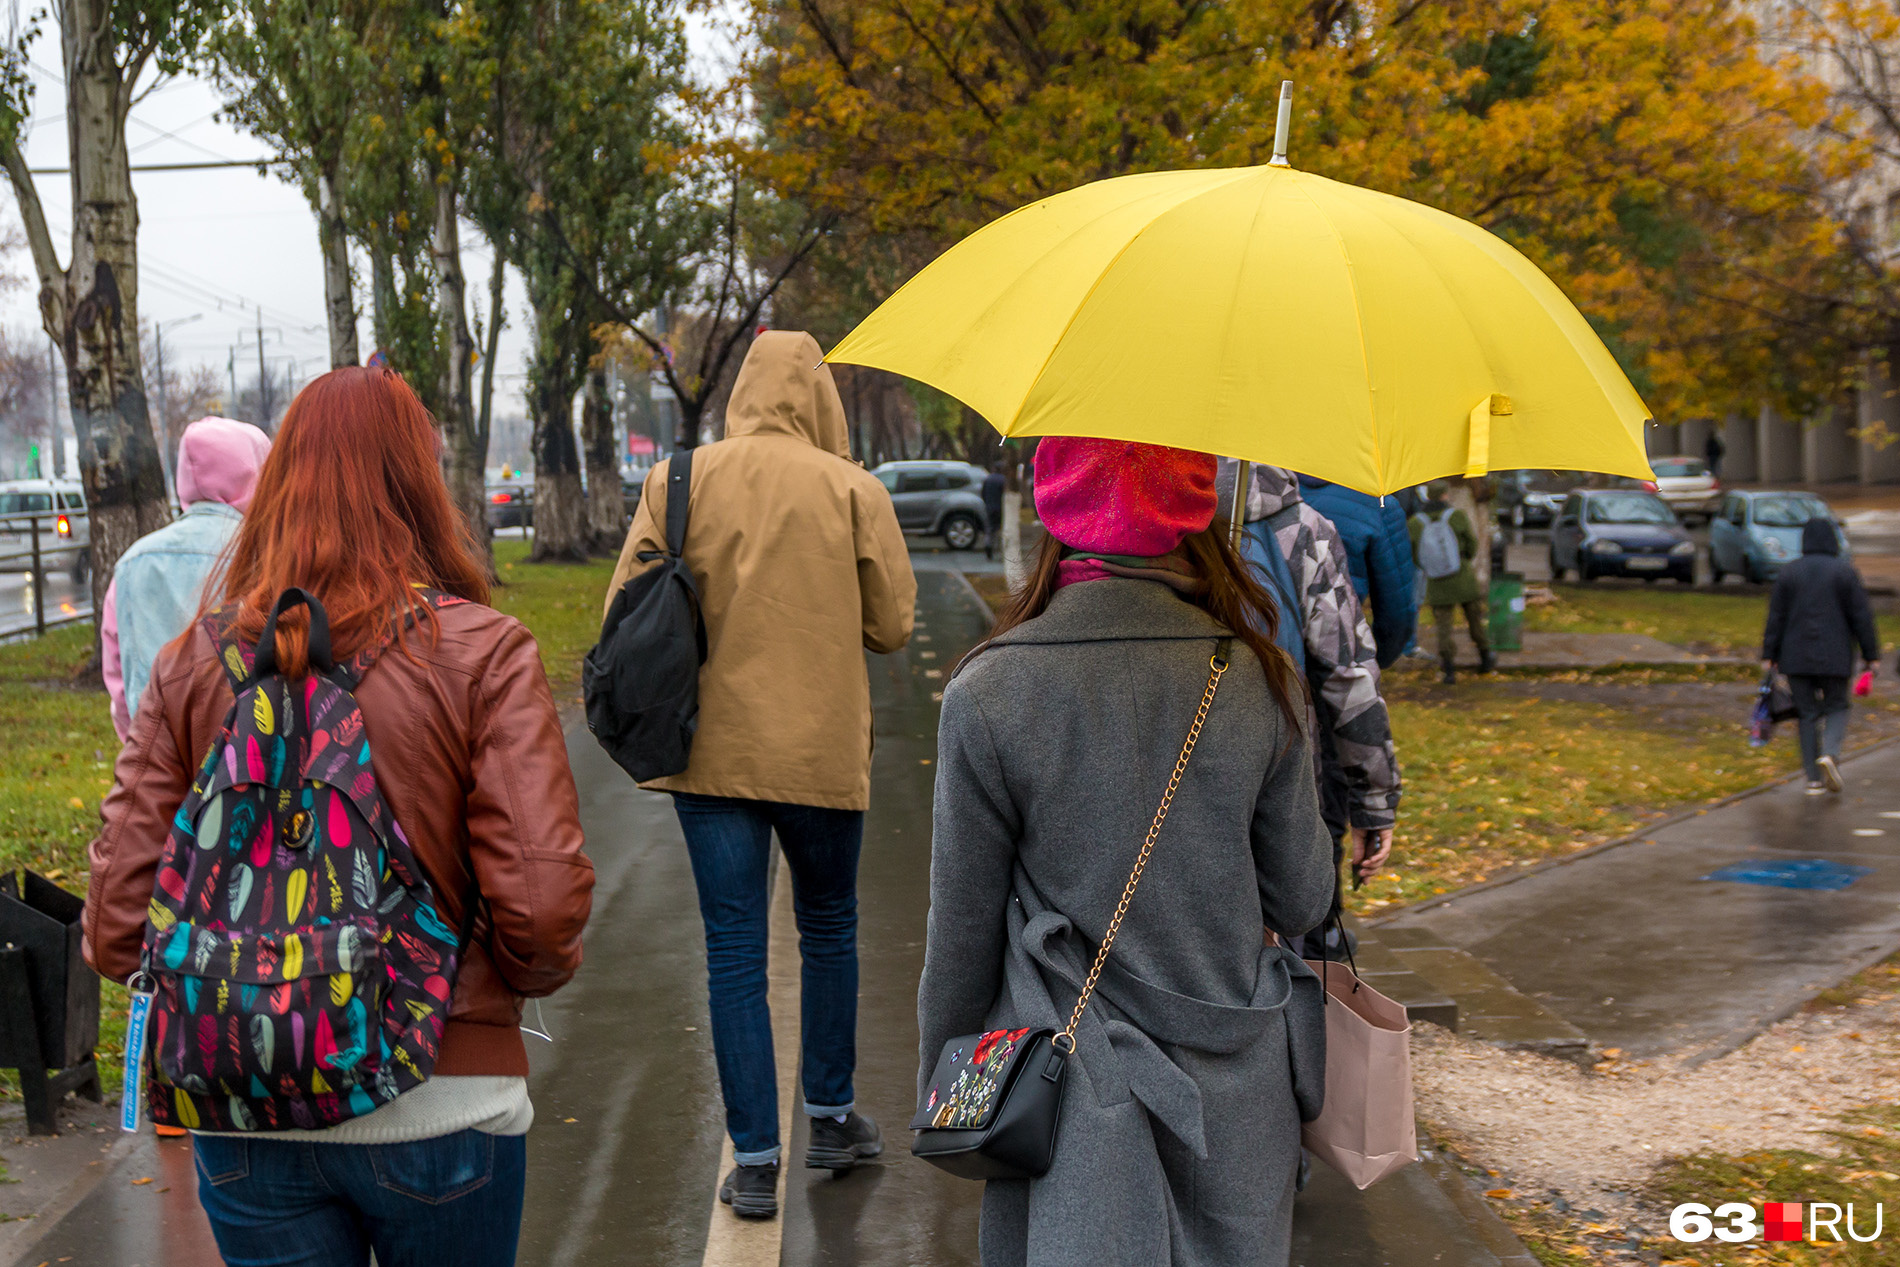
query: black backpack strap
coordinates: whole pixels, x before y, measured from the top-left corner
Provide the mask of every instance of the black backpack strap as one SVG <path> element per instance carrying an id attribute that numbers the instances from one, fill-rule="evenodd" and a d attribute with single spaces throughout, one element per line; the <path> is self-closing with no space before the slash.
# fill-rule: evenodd
<path id="1" fill-rule="evenodd" d="M 258 643 L 254 646 L 240 639 L 234 631 L 239 607 L 234 603 L 218 607 L 204 617 L 202 627 L 218 648 L 220 664 L 234 693 L 241 693 L 257 679 L 275 671 L 275 634 L 278 615 L 301 604 L 311 611 L 310 663 L 352 692 L 387 644 L 368 647 L 340 663 L 334 659 L 327 612 L 315 595 L 299 587 L 290 587 L 281 593 L 266 622 Z M 418 604 L 405 615 L 402 625 L 406 630 L 423 606 L 433 609 L 459 605 L 469 600 L 431 589 L 417 587 Z M 270 648 L 268 655 L 261 654 L 264 647 Z"/>
<path id="2" fill-rule="evenodd" d="M 688 448 L 675 453 L 669 463 L 666 533 L 668 552 L 677 558 L 683 554 L 690 514 L 691 473 L 694 449 Z"/>

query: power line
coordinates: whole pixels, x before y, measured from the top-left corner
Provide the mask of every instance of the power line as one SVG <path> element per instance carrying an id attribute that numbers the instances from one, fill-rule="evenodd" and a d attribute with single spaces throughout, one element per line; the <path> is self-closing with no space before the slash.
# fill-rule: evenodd
<path id="1" fill-rule="evenodd" d="M 261 172 L 264 168 L 286 164 L 291 160 L 279 158 L 262 157 L 253 159 L 228 159 L 156 164 L 136 164 L 129 167 L 130 172 L 174 172 L 237 168 L 258 168 Z M 70 175 L 72 169 L 68 167 L 40 167 L 27 169 L 31 175 Z"/>

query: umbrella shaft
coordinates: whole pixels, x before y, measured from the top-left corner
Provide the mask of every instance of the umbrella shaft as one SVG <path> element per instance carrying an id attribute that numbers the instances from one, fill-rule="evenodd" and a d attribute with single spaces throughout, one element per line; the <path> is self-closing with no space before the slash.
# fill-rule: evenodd
<path id="1" fill-rule="evenodd" d="M 1244 529 L 1247 494 L 1251 480 L 1252 462 L 1245 460 L 1238 461 L 1233 498 L 1230 507 L 1229 529 L 1231 546 L 1238 554 Z"/>

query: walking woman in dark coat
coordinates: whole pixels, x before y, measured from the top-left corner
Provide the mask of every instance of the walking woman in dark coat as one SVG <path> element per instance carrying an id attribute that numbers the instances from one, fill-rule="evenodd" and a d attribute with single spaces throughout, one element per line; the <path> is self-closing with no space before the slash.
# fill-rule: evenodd
<path id="1" fill-rule="evenodd" d="M 946 688 L 939 740 L 927 953 L 919 994 L 922 1084 L 949 1039 L 998 1027 L 1063 1027 L 1110 920 L 1200 702 L 1217 646 L 1238 636 L 1203 730 L 1075 1041 L 1052 1167 L 1041 1179 L 990 1181 L 984 1199 L 979 1249 L 986 1266 L 1286 1265 L 1300 1139 L 1295 1073 L 1307 1091 L 1324 1047 L 1318 981 L 1293 955 L 1263 940 L 1263 925 L 1290 936 L 1319 924 L 1335 890 L 1296 678 L 1273 638 L 1274 607 L 1211 524 L 1215 515 L 1214 458 L 1126 442 L 1045 438 L 1036 456 L 1036 508 L 1049 533 L 1032 579 Z"/>
<path id="2" fill-rule="evenodd" d="M 1804 525 L 1802 557 L 1780 569 L 1771 596 L 1762 649 L 1764 670 L 1778 669 L 1787 677 L 1799 715 L 1800 747 L 1810 795 L 1842 791 L 1843 781 L 1837 764 L 1844 738 L 1849 705 L 1848 682 L 1853 670 L 1856 645 L 1869 672 L 1879 664 L 1880 644 L 1866 591 L 1857 570 L 1839 556 L 1840 540 L 1836 525 L 1827 517 L 1815 517 Z"/>

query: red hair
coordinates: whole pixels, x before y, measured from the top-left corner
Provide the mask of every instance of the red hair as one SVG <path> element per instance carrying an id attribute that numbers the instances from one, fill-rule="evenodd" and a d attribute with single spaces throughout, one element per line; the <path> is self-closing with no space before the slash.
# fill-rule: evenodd
<path id="1" fill-rule="evenodd" d="M 400 376 L 389 369 L 349 367 L 331 371 L 306 386 L 288 407 L 229 558 L 223 592 L 239 605 L 235 633 L 252 643 L 261 637 L 268 613 L 283 589 L 299 585 L 319 597 L 329 618 L 334 656 L 339 662 L 363 648 L 399 639 L 413 611 L 433 621 L 433 611 L 419 602 L 412 587 L 421 585 L 485 604 L 489 596 L 488 578 L 467 523 L 451 503 L 440 469 L 433 418 Z M 293 678 L 307 670 L 308 619 L 302 607 L 286 613 L 277 623 L 277 664 Z"/>

